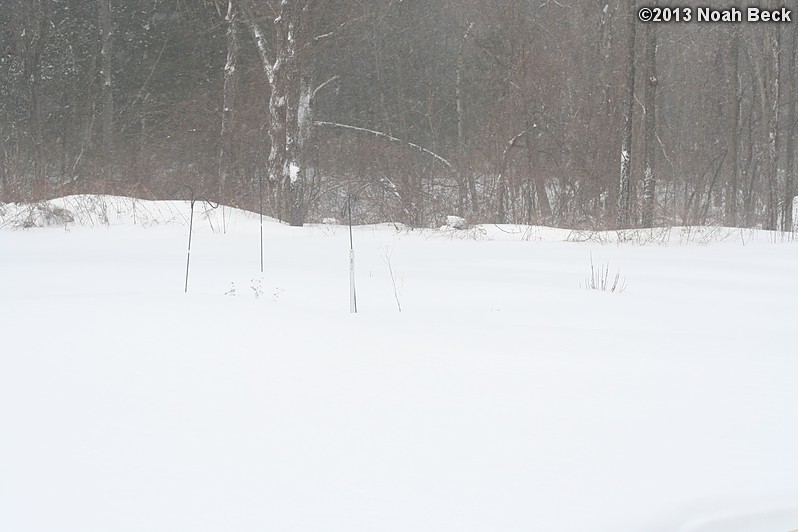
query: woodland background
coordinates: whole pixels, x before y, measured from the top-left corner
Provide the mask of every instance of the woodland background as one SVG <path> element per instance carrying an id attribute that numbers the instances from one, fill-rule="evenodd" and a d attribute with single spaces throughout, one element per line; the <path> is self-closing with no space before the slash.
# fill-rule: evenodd
<path id="1" fill-rule="evenodd" d="M 358 222 L 396 221 L 415 226 L 439 226 L 447 215 L 460 214 L 473 223 L 527 223 L 591 229 L 699 224 L 791 229 L 794 192 L 798 23 L 770 24 L 640 23 L 632 0 L 274 0 L 2 0 L 0 10 L 0 202 L 34 201 L 74 193 L 112 193 L 152 199 L 178 198 L 180 185 L 191 185 L 198 196 L 257 211 L 261 185 L 266 213 L 295 225 L 339 216 L 347 194 L 356 194 Z M 760 7 L 796 7 L 795 2 L 762 1 Z M 728 2 L 703 1 L 701 5 L 727 9 Z"/>

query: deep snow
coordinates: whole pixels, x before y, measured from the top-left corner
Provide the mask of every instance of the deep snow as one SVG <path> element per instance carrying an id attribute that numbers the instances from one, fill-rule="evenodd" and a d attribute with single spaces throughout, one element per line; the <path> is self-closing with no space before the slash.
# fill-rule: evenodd
<path id="1" fill-rule="evenodd" d="M 15 229 L 30 209 L 5 205 L 0 216 L 0 472 L 0 530 L 17 532 L 202 531 L 506 531 L 787 532 L 798 529 L 798 244 L 783 235 L 745 230 L 680 228 L 643 234 L 591 234 L 541 228 L 483 226 L 463 231 L 412 231 L 393 224 L 354 228 L 359 314 L 349 315 L 348 232 L 345 226 L 286 227 L 268 219 L 265 225 L 265 272 L 260 274 L 257 216 L 229 209 L 195 213 L 189 292 L 184 294 L 188 207 L 184 202 L 146 202 L 120 198 L 72 197 L 53 202 L 71 212 L 75 221 L 43 228 Z M 591 258 L 596 266 L 608 264 L 626 280 L 626 291 L 613 294 L 583 289 Z"/>

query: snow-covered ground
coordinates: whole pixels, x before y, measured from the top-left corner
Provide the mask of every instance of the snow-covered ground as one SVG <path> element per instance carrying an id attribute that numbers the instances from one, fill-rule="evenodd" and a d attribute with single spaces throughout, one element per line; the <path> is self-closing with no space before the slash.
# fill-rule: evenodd
<path id="1" fill-rule="evenodd" d="M 349 236 L 346 226 L 287 227 L 269 220 L 264 225 L 264 271 L 261 275 L 258 216 L 196 205 L 188 295 L 184 294 L 188 209 L 184 202 L 146 202 L 120 198 L 74 197 L 52 202 L 67 210 L 43 228 L 13 229 L 45 222 L 45 212 L 8 204 L 0 210 L 0 329 L 0 530 L 12 532 L 512 531 L 579 532 L 789 532 L 798 529 L 798 244 L 773 233 L 720 229 L 588 234 L 542 228 L 484 226 L 461 231 L 413 231 L 391 224 L 354 228 L 358 315 L 349 314 Z M 626 280 L 623 294 L 584 289 L 591 262 Z"/>

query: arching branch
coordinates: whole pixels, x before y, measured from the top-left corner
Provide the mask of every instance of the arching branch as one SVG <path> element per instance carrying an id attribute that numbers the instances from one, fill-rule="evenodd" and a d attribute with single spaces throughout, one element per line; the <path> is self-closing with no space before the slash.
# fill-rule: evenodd
<path id="1" fill-rule="evenodd" d="M 369 129 L 338 123 L 323 121 L 315 121 L 314 124 L 318 126 L 333 127 L 352 130 L 366 133 L 395 142 L 407 145 L 424 153 L 430 156 L 451 170 L 454 168 L 449 161 L 437 154 L 423 147 L 416 144 L 393 136 L 385 133 Z"/>

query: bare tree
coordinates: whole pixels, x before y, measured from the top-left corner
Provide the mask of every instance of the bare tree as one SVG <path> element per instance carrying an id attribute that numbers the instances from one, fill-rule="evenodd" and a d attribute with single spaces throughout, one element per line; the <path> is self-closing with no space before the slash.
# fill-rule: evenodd
<path id="1" fill-rule="evenodd" d="M 227 24 L 227 58 L 224 69 L 224 80 L 220 148 L 219 167 L 218 199 L 221 203 L 225 198 L 227 181 L 232 169 L 232 156 L 234 141 L 232 133 L 234 122 L 238 76 L 237 68 L 239 43 L 237 31 L 238 17 L 238 12 L 233 0 L 228 0 L 226 15 L 225 19 Z"/>
<path id="2" fill-rule="evenodd" d="M 658 82 L 656 67 L 656 25 L 648 24 L 645 29 L 646 45 L 646 78 L 645 95 L 644 140 L 645 144 L 644 157 L 644 172 L 642 202 L 642 226 L 648 228 L 653 226 L 656 181 L 655 168 L 656 116 L 656 90 Z"/>
<path id="3" fill-rule="evenodd" d="M 110 161 L 114 144 L 114 98 L 112 80 L 113 42 L 113 30 L 111 14 L 111 0 L 97 0 L 98 19 L 101 42 L 101 49 L 100 54 L 101 58 L 100 71 L 101 95 L 101 128 L 103 155 L 106 163 Z M 109 167 L 103 168 L 107 171 Z"/>
<path id="4" fill-rule="evenodd" d="M 305 170 L 301 151 L 313 122 L 310 105 L 312 92 L 311 81 L 307 63 L 311 48 L 317 43 L 328 38 L 333 32 L 309 37 L 313 1 L 309 0 L 283 0 L 279 2 L 264 2 L 259 5 L 253 0 L 238 0 L 246 24 L 254 36 L 269 90 L 269 122 L 267 128 L 270 145 L 268 160 L 268 174 L 278 202 L 277 216 L 293 225 L 303 225 L 306 208 L 304 194 Z"/>
<path id="5" fill-rule="evenodd" d="M 779 133 L 781 90 L 780 78 L 781 74 L 781 25 L 775 25 L 769 37 L 769 52 L 771 56 L 773 71 L 771 79 L 769 118 L 767 129 L 767 171 L 766 175 L 767 185 L 766 227 L 770 229 L 776 229 L 778 212 L 777 206 L 778 198 L 779 150 Z"/>
<path id="6" fill-rule="evenodd" d="M 466 198 L 470 195 L 471 212 L 476 213 L 478 209 L 478 200 L 475 182 L 472 171 L 468 170 L 464 171 L 462 167 L 465 161 L 464 104 L 464 99 L 462 87 L 463 75 L 465 69 L 464 60 L 464 48 L 467 40 L 473 28 L 474 24 L 470 23 L 465 31 L 460 44 L 458 52 L 455 89 L 456 95 L 457 129 L 457 138 L 458 162 L 460 169 L 458 176 L 458 210 L 462 211 L 466 202 Z"/>
<path id="7" fill-rule="evenodd" d="M 626 49 L 628 54 L 627 59 L 625 82 L 624 130 L 621 144 L 617 223 L 618 227 L 625 227 L 629 225 L 631 216 L 631 164 L 633 125 L 635 85 L 635 45 L 636 37 L 635 0 L 627 0 L 627 13 L 628 21 Z"/>
<path id="8" fill-rule="evenodd" d="M 26 83 L 28 120 L 28 128 L 32 146 L 33 177 L 34 183 L 40 183 L 46 175 L 46 159 L 44 145 L 44 133 L 45 125 L 42 107 L 43 93 L 43 58 L 50 28 L 50 23 L 47 11 L 47 3 L 42 0 L 32 0 L 27 6 L 22 8 L 26 16 L 23 20 L 23 27 L 18 29 L 18 47 L 22 56 L 23 76 Z"/>
<path id="9" fill-rule="evenodd" d="M 739 128 L 740 106 L 739 60 L 740 34 L 736 26 L 730 24 L 731 38 L 727 62 L 727 105 L 728 113 L 726 159 L 728 167 L 725 190 L 725 224 L 734 227 L 737 223 L 737 215 L 739 176 Z"/>
<path id="10" fill-rule="evenodd" d="M 360 190 L 362 220 L 397 219 L 419 225 L 438 225 L 446 212 L 466 212 L 472 222 L 546 223 L 589 228 L 643 224 L 717 222 L 776 228 L 790 226 L 796 162 L 795 51 L 798 38 L 785 24 L 728 25 L 676 24 L 663 33 L 654 25 L 636 27 L 636 0 L 529 2 L 525 0 L 445 0 L 422 6 L 421 0 L 355 2 L 306 0 L 220 0 L 197 2 L 89 0 L 7 0 L 10 8 L 0 13 L 0 183 L 5 197 L 104 191 L 154 195 L 187 181 L 238 206 L 253 208 L 251 189 L 237 178 L 262 176 L 270 213 L 294 225 L 335 214 L 346 189 Z"/>
<path id="11" fill-rule="evenodd" d="M 795 153 L 796 149 L 795 136 L 798 118 L 796 111 L 798 94 L 798 24 L 793 24 L 792 30 L 791 50 L 788 57 L 790 82 L 789 103 L 787 121 L 787 139 L 786 144 L 787 150 L 785 168 L 785 190 L 782 219 L 783 223 L 783 230 L 792 231 L 794 222 L 793 218 L 794 184 L 794 177 L 796 169 L 795 162 Z"/>

